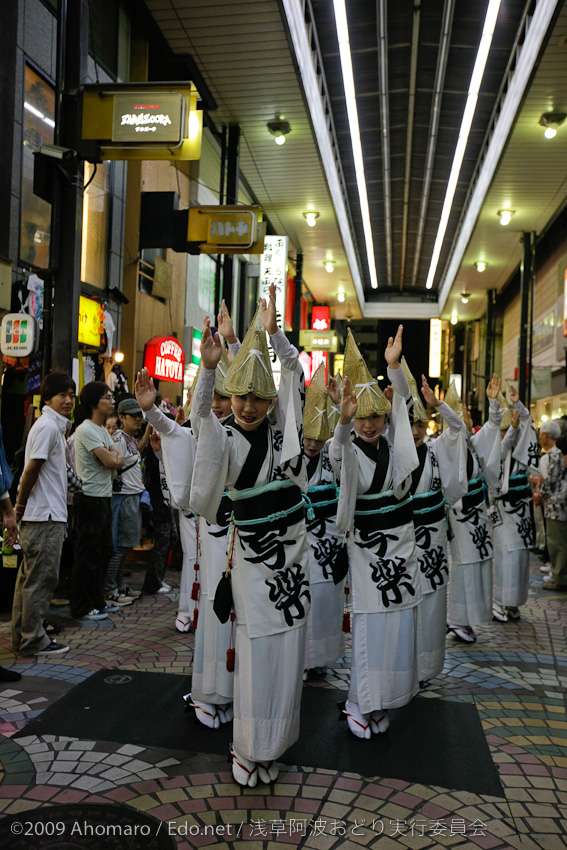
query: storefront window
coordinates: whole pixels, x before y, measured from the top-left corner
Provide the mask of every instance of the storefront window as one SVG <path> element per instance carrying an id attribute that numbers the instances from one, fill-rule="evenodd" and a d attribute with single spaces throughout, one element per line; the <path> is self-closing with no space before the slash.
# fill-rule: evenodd
<path id="1" fill-rule="evenodd" d="M 81 255 L 81 281 L 102 289 L 106 288 L 107 260 L 107 239 L 109 219 L 110 197 L 110 163 L 106 162 L 95 165 L 85 162 L 84 175 L 84 184 L 86 188 L 83 197 L 82 247 Z"/>
<path id="2" fill-rule="evenodd" d="M 49 262 L 51 205 L 33 194 L 34 151 L 39 151 L 43 144 L 52 144 L 54 140 L 55 96 L 54 88 L 27 65 L 25 71 L 25 89 L 23 119 L 23 143 L 20 232 L 20 262 L 24 265 L 30 265 L 41 268 L 48 268 Z"/>

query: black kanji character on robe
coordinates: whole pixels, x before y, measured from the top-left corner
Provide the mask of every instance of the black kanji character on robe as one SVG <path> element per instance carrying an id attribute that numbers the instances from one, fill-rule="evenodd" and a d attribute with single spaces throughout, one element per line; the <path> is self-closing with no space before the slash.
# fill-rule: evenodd
<path id="1" fill-rule="evenodd" d="M 333 470 L 332 465 L 330 459 L 326 453 L 323 453 L 322 460 L 322 469 L 328 471 L 332 472 Z"/>
<path id="2" fill-rule="evenodd" d="M 417 526 L 415 529 L 415 537 L 417 546 L 422 549 L 427 550 L 431 547 L 432 541 L 432 535 L 437 531 L 437 527 L 435 525 L 429 526 Z"/>
<path id="3" fill-rule="evenodd" d="M 429 581 L 433 590 L 435 590 L 443 585 L 448 574 L 448 560 L 443 546 L 440 545 L 419 555 L 418 560 L 419 567 L 421 572 Z"/>
<path id="4" fill-rule="evenodd" d="M 481 520 L 483 512 L 483 504 L 482 502 L 477 505 L 474 505 L 467 508 L 463 506 L 462 513 L 462 517 L 458 517 L 456 521 L 463 523 L 471 522 L 469 523 L 475 526 L 478 526 Z"/>
<path id="5" fill-rule="evenodd" d="M 528 465 L 536 469 L 539 469 L 539 463 L 540 461 L 538 445 L 536 441 L 534 441 L 529 443 L 528 450 Z"/>
<path id="6" fill-rule="evenodd" d="M 370 530 L 359 530 L 355 541 L 357 546 L 366 549 L 372 548 L 377 556 L 381 558 L 386 554 L 389 541 L 396 541 L 400 538 L 392 534 L 387 534 L 375 528 Z"/>
<path id="7" fill-rule="evenodd" d="M 273 577 L 265 582 L 269 589 L 269 598 L 271 602 L 275 602 L 275 608 L 283 612 L 285 620 L 288 626 L 292 626 L 295 620 L 301 620 L 305 618 L 306 614 L 305 604 L 310 602 L 309 583 L 301 565 L 294 562 L 294 565 L 275 573 Z"/>
<path id="8" fill-rule="evenodd" d="M 239 534 L 243 547 L 247 547 L 256 553 L 257 557 L 245 557 L 245 560 L 253 564 L 264 563 L 269 569 L 276 570 L 280 570 L 285 564 L 286 560 L 284 546 L 288 546 L 293 545 L 293 541 L 282 539 L 280 534 L 276 531 L 244 531 L 240 529 Z"/>
<path id="9" fill-rule="evenodd" d="M 283 433 L 278 429 L 273 429 L 272 433 L 273 439 L 273 443 L 274 451 L 278 452 L 282 450 L 281 449 L 283 444 Z"/>
<path id="10" fill-rule="evenodd" d="M 478 551 L 480 559 L 484 560 L 490 556 L 494 550 L 488 529 L 485 525 L 479 525 L 471 535 L 472 540 Z"/>
<path id="11" fill-rule="evenodd" d="M 535 544 L 535 530 L 534 523 L 531 517 L 527 516 L 520 520 L 520 522 L 516 524 L 518 533 L 522 539 L 525 548 L 532 548 Z"/>
<path id="12" fill-rule="evenodd" d="M 405 568 L 406 560 L 399 556 L 393 559 L 378 558 L 375 562 L 370 564 L 372 572 L 371 577 L 381 595 L 384 607 L 388 608 L 392 604 L 400 604 L 402 601 L 402 588 L 405 588 L 413 597 L 415 594 L 415 590 L 412 584 L 410 575 Z"/>
<path id="13" fill-rule="evenodd" d="M 338 542 L 333 539 L 326 538 L 322 540 L 318 540 L 316 544 L 310 544 L 315 558 L 322 570 L 324 579 L 328 579 L 332 578 L 332 566 L 337 550 Z"/>
<path id="14" fill-rule="evenodd" d="M 316 519 L 306 521 L 306 530 L 314 536 L 321 539 L 325 537 L 326 533 L 326 527 L 327 523 L 325 518 L 314 518 Z"/>

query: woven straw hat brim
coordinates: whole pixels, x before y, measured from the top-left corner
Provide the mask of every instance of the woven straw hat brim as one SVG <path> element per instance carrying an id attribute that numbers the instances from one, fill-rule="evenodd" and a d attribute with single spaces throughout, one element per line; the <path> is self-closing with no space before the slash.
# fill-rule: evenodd
<path id="1" fill-rule="evenodd" d="M 224 397 L 230 397 L 230 393 L 226 392 L 225 381 L 230 368 L 230 364 L 226 348 L 223 343 L 222 356 L 216 370 L 215 383 L 214 389 L 217 394 Z"/>
<path id="2" fill-rule="evenodd" d="M 456 389 L 456 386 L 453 380 L 445 394 L 444 401 L 454 412 L 462 418 L 463 412 L 463 403 Z"/>
<path id="3" fill-rule="evenodd" d="M 245 395 L 252 391 L 259 399 L 272 400 L 277 396 L 277 391 L 274 383 L 265 330 L 261 325 L 258 308 L 248 331 L 236 356 L 229 369 L 224 382 L 225 392 L 230 395 Z"/>
<path id="4" fill-rule="evenodd" d="M 367 366 L 359 351 L 349 327 L 347 331 L 347 339 L 345 347 L 344 375 L 349 378 L 351 386 L 357 397 L 358 407 L 355 418 L 367 418 L 375 414 L 384 415 L 388 413 L 391 408 L 390 404 L 369 371 Z"/>
<path id="5" fill-rule="evenodd" d="M 325 367 L 323 362 L 315 372 L 306 391 L 304 415 L 304 437 L 319 440 L 327 440 L 330 436 L 330 431 L 327 413 L 327 407 L 328 391 L 326 387 L 324 375 Z"/>
<path id="6" fill-rule="evenodd" d="M 500 425 L 500 430 L 508 429 L 511 424 L 511 411 L 508 405 L 506 398 L 502 392 L 499 392 L 498 397 L 498 402 L 503 415 Z"/>

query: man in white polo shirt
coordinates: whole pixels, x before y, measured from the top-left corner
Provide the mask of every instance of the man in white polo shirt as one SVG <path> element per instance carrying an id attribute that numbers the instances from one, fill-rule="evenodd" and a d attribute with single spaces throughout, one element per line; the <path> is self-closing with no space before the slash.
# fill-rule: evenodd
<path id="1" fill-rule="evenodd" d="M 15 512 L 20 524 L 20 541 L 24 557 L 17 576 L 12 613 L 12 648 L 24 656 L 53 656 L 66 653 L 69 647 L 50 639 L 43 626 L 58 579 L 60 559 L 67 521 L 67 471 L 65 450 L 67 430 L 72 426 L 69 419 L 75 400 L 75 382 L 64 372 L 52 372 L 44 378 L 40 390 L 42 414 L 31 430 L 26 443 L 24 471 L 22 475 Z"/>

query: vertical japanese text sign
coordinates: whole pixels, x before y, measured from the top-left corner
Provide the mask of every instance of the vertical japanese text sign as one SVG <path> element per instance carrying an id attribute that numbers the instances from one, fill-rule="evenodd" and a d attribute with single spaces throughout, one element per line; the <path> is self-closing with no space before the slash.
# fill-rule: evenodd
<path id="1" fill-rule="evenodd" d="M 273 283 L 276 288 L 276 313 L 278 326 L 283 329 L 284 325 L 286 293 L 288 236 L 265 236 L 264 251 L 261 257 L 258 298 L 269 299 L 269 286 Z M 270 354 L 276 387 L 279 388 L 281 367 L 274 351 L 269 347 Z"/>

